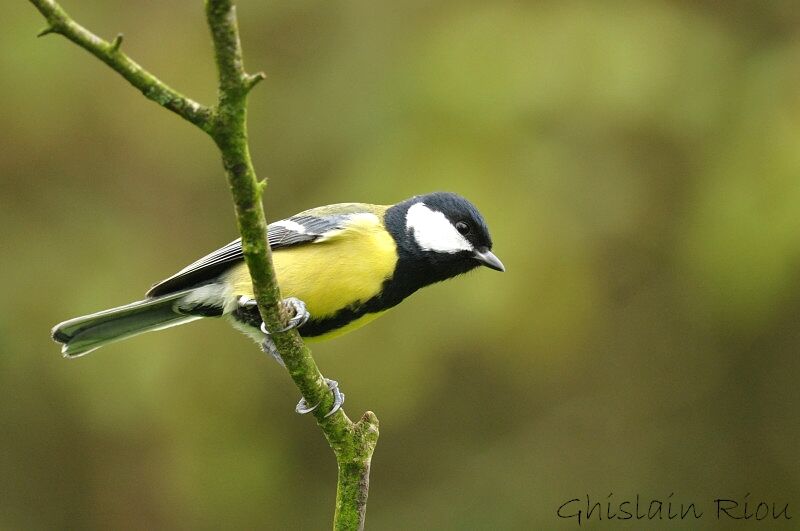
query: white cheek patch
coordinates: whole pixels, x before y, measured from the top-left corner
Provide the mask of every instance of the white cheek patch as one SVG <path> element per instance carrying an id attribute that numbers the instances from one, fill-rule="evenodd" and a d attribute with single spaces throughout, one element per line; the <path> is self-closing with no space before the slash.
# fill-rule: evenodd
<path id="1" fill-rule="evenodd" d="M 451 253 L 462 251 L 472 251 L 473 247 L 468 240 L 462 236 L 442 212 L 431 210 L 422 202 L 411 205 L 406 216 L 406 227 L 407 231 L 413 230 L 415 240 L 421 249 L 428 251 Z"/>

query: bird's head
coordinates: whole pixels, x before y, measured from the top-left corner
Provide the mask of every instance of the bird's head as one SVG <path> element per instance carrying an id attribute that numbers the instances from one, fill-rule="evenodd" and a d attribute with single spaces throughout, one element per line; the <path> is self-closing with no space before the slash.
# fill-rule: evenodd
<path id="1" fill-rule="evenodd" d="M 483 217 L 474 205 L 459 195 L 447 192 L 437 192 L 414 197 L 398 204 L 387 212 L 387 226 L 397 242 L 401 255 L 401 261 L 405 261 L 408 268 L 429 276 L 431 282 L 449 278 L 481 266 L 500 271 L 505 271 L 503 264 L 492 252 L 492 240 Z"/>

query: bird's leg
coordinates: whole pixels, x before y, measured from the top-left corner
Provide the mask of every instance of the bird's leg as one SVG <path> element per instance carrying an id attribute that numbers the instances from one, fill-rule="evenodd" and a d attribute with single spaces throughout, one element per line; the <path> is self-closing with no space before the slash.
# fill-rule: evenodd
<path id="1" fill-rule="evenodd" d="M 243 295 L 238 298 L 238 309 L 236 310 L 237 318 L 238 319 L 252 326 L 259 328 L 263 326 L 257 304 L 255 299 Z M 285 365 L 273 341 L 269 335 L 264 334 L 261 343 L 261 347 L 264 352 L 270 354 L 280 365 L 285 366 Z"/>
<path id="2" fill-rule="evenodd" d="M 325 419 L 330 416 L 340 409 L 345 399 L 345 394 L 339 390 L 338 383 L 337 381 L 326 378 L 324 378 L 326 384 L 333 394 L 334 399 L 334 403 L 330 411 L 325 415 Z M 306 414 L 315 410 L 319 406 L 319 402 L 313 406 L 309 406 L 304 397 L 300 399 L 295 409 L 298 414 Z"/>
<path id="3" fill-rule="evenodd" d="M 253 325 L 259 327 L 264 336 L 261 349 L 270 354 L 283 366 L 284 364 L 270 336 L 271 334 L 267 329 L 258 311 L 257 302 L 255 299 L 242 295 L 237 301 L 239 308 L 237 312 L 243 321 Z M 277 331 L 279 333 L 304 325 L 310 317 L 310 313 L 307 310 L 304 302 L 296 298 L 290 297 L 281 302 L 287 310 L 292 312 L 293 315 L 284 328 Z"/>
<path id="4" fill-rule="evenodd" d="M 272 339 L 269 335 L 265 335 L 263 340 L 261 344 L 262 351 L 271 355 L 281 366 L 285 367 L 285 364 Z"/>
<path id="5" fill-rule="evenodd" d="M 308 321 L 310 314 L 302 300 L 291 297 L 282 301 L 283 306 L 293 312 L 293 316 L 288 322 L 286 327 L 278 332 L 284 332 L 293 328 L 300 327 Z M 285 367 L 285 364 L 277 349 L 265 324 L 262 322 L 260 328 L 265 335 L 261 345 L 263 351 L 270 354 L 280 365 Z M 325 378 L 326 384 L 333 394 L 334 400 L 333 408 L 324 416 L 330 416 L 340 409 L 345 399 L 345 394 L 339 390 L 337 381 Z M 305 399 L 301 398 L 294 410 L 300 414 L 306 414 L 312 412 L 318 407 L 319 403 L 309 406 Z M 257 309 L 257 302 L 253 299 L 241 296 L 238 301 L 240 308 L 250 310 Z"/>

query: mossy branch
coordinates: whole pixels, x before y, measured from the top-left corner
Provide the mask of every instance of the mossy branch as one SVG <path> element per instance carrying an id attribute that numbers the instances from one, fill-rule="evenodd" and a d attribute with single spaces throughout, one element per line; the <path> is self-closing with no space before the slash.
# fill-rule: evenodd
<path id="1" fill-rule="evenodd" d="M 206 15 L 213 41 L 219 81 L 218 100 L 213 107 L 204 106 L 184 96 L 161 81 L 128 57 L 121 49 L 122 35 L 117 35 L 111 42 L 103 40 L 74 21 L 59 4 L 51 0 L 30 0 L 48 22 L 39 35 L 60 34 L 86 50 L 111 67 L 147 97 L 205 131 L 219 148 L 233 198 L 245 259 L 252 278 L 254 291 L 263 320 L 269 329 L 280 330 L 287 317 L 282 314 L 281 297 L 272 264 L 270 248 L 267 242 L 267 223 L 260 198 L 267 181 L 258 182 L 249 152 L 246 117 L 247 95 L 256 84 L 265 78 L 264 73 L 248 74 L 244 68 L 235 7 L 230 0 L 206 0 Z M 333 398 L 309 350 L 295 329 L 272 336 L 294 382 L 308 403 L 321 405 L 312 412 L 336 456 L 338 467 L 338 478 L 334 530 L 362 529 L 364 525 L 371 459 L 378 437 L 378 420 L 372 412 L 366 412 L 356 424 L 341 410 L 325 419 L 333 403 Z"/>

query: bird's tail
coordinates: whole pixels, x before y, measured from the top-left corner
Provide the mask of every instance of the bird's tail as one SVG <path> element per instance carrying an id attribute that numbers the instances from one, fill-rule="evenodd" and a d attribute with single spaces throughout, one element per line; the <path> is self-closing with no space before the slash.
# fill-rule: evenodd
<path id="1" fill-rule="evenodd" d="M 81 356 L 105 345 L 146 332 L 162 329 L 186 323 L 202 317 L 197 315 L 189 315 L 180 312 L 176 303 L 191 290 L 186 290 L 140 301 L 62 322 L 54 327 L 51 333 L 54 340 L 62 344 L 62 355 L 69 358 Z"/>

